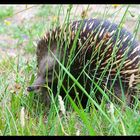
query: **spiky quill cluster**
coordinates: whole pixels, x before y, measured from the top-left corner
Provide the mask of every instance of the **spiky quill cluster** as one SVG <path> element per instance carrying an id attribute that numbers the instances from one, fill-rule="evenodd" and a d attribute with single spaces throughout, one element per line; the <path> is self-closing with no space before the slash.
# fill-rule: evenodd
<path id="1" fill-rule="evenodd" d="M 40 42 L 43 45 L 39 45 L 37 49 L 38 64 L 40 60 L 41 60 L 43 55 L 45 55 L 45 50 L 46 52 L 48 48 L 48 44 L 51 42 L 59 42 L 59 41 L 63 44 L 64 42 L 67 43 L 67 50 L 69 53 L 73 46 L 74 41 L 76 41 L 76 51 L 77 53 L 80 49 L 80 52 L 77 56 L 75 63 L 77 63 L 77 67 L 73 68 L 73 70 L 77 70 L 81 68 L 85 59 L 87 60 L 91 60 L 90 63 L 91 67 L 90 72 L 92 73 L 95 69 L 97 65 L 99 65 L 98 69 L 98 73 L 100 76 L 100 74 L 105 68 L 108 64 L 109 62 L 112 66 L 110 67 L 112 68 L 107 70 L 110 75 L 115 75 L 119 69 L 123 81 L 128 83 L 132 74 L 136 75 L 135 76 L 134 85 L 138 81 L 140 77 L 139 74 L 140 52 L 140 46 L 139 44 L 134 38 L 130 32 L 123 28 L 120 29 L 118 25 L 110 22 L 108 20 L 92 19 L 84 19 L 86 20 L 82 20 L 71 22 L 73 23 L 65 24 L 64 26 L 58 27 L 53 30 L 46 33 Z"/>

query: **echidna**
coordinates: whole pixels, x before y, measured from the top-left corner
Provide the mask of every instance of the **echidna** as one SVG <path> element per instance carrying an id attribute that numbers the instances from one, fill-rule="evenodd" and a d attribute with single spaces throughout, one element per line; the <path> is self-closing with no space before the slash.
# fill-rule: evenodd
<path id="1" fill-rule="evenodd" d="M 33 91 L 38 89 L 47 83 L 50 87 L 54 82 L 56 91 L 57 83 L 60 77 L 61 77 L 64 86 L 69 92 L 70 97 L 77 91 L 80 93 L 79 96 L 83 97 L 82 101 L 86 102 L 85 97 L 81 94 L 83 94 L 77 86 L 75 91 L 74 83 L 68 76 L 58 64 L 57 58 L 63 65 L 77 80 L 86 90 L 89 93 L 95 94 L 96 90 L 95 86 L 92 81 L 94 81 L 101 86 L 102 89 L 107 89 L 104 91 L 108 92 L 108 90 L 114 89 L 116 95 L 120 95 L 122 91 L 121 86 L 124 90 L 124 94 L 133 94 L 128 92 L 130 86 L 129 84 L 130 78 L 133 74 L 134 80 L 131 82 L 133 83 L 131 88 L 135 89 L 139 79 L 139 73 L 140 51 L 140 46 L 138 41 L 136 41 L 132 34 L 125 29 L 118 25 L 107 20 L 95 19 L 86 19 L 82 20 L 76 21 L 58 27 L 53 30 L 46 33 L 42 39 L 38 42 L 37 49 L 37 58 L 38 72 L 37 79 L 32 86 L 27 88 L 28 91 Z M 59 76 L 61 70 L 62 75 Z M 64 73 L 64 79 L 62 77 Z"/>

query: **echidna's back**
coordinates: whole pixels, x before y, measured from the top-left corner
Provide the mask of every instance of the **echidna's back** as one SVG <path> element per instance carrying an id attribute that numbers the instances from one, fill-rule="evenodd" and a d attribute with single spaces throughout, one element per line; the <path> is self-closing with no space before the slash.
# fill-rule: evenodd
<path id="1" fill-rule="evenodd" d="M 72 23 L 72 32 L 74 32 L 76 37 L 76 33 L 80 30 L 78 41 L 79 45 L 76 52 L 80 49 L 81 45 L 82 46 L 81 53 L 79 53 L 79 57 L 77 57 L 78 62 L 75 66 L 90 59 L 93 55 L 91 66 L 92 69 L 96 69 L 97 63 L 101 66 L 98 67 L 98 72 L 101 71 L 101 73 L 109 62 L 112 66 L 113 64 L 111 72 L 115 75 L 116 74 L 118 69 L 120 70 L 121 75 L 123 75 L 125 82 L 127 78 L 127 82 L 133 73 L 137 76 L 138 76 L 138 67 L 140 60 L 140 50 L 139 43 L 135 40 L 133 35 L 128 31 L 120 26 L 107 20 L 93 19 L 86 19 L 84 20 L 76 21 Z M 114 59 L 113 61 L 110 59 Z M 74 36 L 73 39 L 74 41 Z"/>
<path id="2" fill-rule="evenodd" d="M 124 48 L 128 46 L 129 44 L 131 48 L 132 46 L 132 49 L 136 47 L 139 43 L 135 40 L 133 35 L 127 30 L 114 23 L 112 23 L 108 20 L 94 19 L 86 19 L 84 20 L 74 21 L 72 24 L 72 30 L 73 32 L 76 28 L 78 29 L 80 28 L 80 24 L 82 24 L 81 31 L 79 32 L 84 32 L 81 35 L 81 37 L 86 37 L 87 40 L 88 36 L 87 35 L 93 32 L 93 36 L 96 36 L 98 34 L 97 40 L 99 40 L 99 41 L 103 39 L 105 33 L 107 33 L 107 32 L 112 34 L 112 40 L 114 45 L 116 43 L 114 42 L 121 40 L 123 41 L 122 43 Z M 127 37 L 126 41 L 125 39 L 124 41 L 122 40 L 126 38 Z M 120 42 L 117 46 L 119 47 Z M 78 26 L 75 25 L 78 23 Z M 118 28 L 122 28 L 120 29 Z M 118 31 L 120 30 L 120 32 Z"/>

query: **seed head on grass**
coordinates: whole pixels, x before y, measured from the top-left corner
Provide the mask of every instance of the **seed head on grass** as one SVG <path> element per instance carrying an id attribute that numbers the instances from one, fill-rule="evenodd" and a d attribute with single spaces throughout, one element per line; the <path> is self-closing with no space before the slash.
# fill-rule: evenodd
<path id="1" fill-rule="evenodd" d="M 115 123 L 116 121 L 114 114 L 115 110 L 114 112 L 114 105 L 111 101 L 109 108 L 109 111 L 108 111 L 111 115 L 112 118 Z"/>
<path id="2" fill-rule="evenodd" d="M 24 128 L 25 124 L 25 111 L 23 106 L 21 109 L 20 115 L 20 119 L 21 127 Z"/>
<path id="3" fill-rule="evenodd" d="M 110 103 L 110 108 L 109 112 L 112 114 L 114 114 L 114 107 L 113 103 Z"/>
<path id="4" fill-rule="evenodd" d="M 60 107 L 60 109 L 63 115 L 65 115 L 66 110 L 65 112 L 65 110 L 64 101 L 63 101 L 61 96 L 59 95 L 58 94 L 58 99 Z"/>
<path id="5" fill-rule="evenodd" d="M 76 132 L 76 136 L 79 136 L 80 135 L 80 131 L 79 128 Z"/>

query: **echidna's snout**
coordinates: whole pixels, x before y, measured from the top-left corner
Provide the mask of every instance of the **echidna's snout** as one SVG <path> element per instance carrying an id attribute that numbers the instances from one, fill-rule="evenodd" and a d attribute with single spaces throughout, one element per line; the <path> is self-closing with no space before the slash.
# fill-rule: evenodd
<path id="1" fill-rule="evenodd" d="M 39 90 L 40 87 L 38 86 L 29 86 L 28 88 L 27 86 L 27 91 L 30 92 L 34 91 Z"/>
<path id="2" fill-rule="evenodd" d="M 32 86 L 27 87 L 27 91 L 29 92 L 34 91 L 38 91 L 40 88 L 41 87 L 45 84 L 45 78 L 44 78 L 41 76 L 39 76 L 35 81 Z"/>

